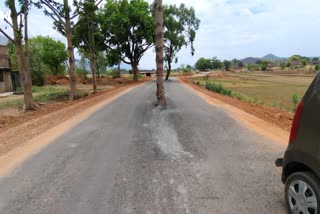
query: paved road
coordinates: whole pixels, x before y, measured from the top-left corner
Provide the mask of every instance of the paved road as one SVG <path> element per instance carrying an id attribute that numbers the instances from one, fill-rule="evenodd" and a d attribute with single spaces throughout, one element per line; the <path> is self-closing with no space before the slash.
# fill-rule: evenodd
<path id="1" fill-rule="evenodd" d="M 208 104 L 196 95 L 174 80 L 166 84 L 166 91 L 168 98 L 168 110 L 161 111 L 154 108 L 154 82 L 145 84 L 131 91 L 109 104 L 26 162 L 8 177 L 0 180 L 0 214 L 21 213 L 25 214 L 48 213 L 84 214 L 103 213 L 221 213 L 286 213 L 283 197 L 283 186 L 280 181 L 280 170 L 274 167 L 274 159 L 282 154 L 285 148 L 264 138 L 242 126 L 220 109 Z"/>

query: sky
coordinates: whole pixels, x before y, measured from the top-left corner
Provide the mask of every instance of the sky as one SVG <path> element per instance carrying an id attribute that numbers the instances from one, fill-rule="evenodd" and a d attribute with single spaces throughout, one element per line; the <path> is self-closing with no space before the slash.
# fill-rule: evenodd
<path id="1" fill-rule="evenodd" d="M 235 58 L 241 59 L 247 57 L 262 57 L 270 53 L 274 54 L 281 57 L 286 57 L 296 54 L 307 56 L 320 56 L 320 0 L 208 0 L 163 0 L 163 4 L 178 4 L 185 3 L 187 6 L 195 8 L 197 18 L 201 20 L 200 28 L 197 32 L 195 43 L 196 52 L 194 56 L 191 56 L 189 48 L 183 48 L 178 55 L 179 61 L 174 67 L 178 67 L 182 65 L 193 65 L 201 57 L 209 58 L 216 57 L 229 60 Z M 47 35 L 65 42 L 65 38 L 52 28 L 52 22 L 49 17 L 44 16 L 41 10 L 33 9 L 30 15 L 30 37 L 38 35 Z M 149 50 L 141 60 L 139 67 L 145 69 L 150 69 L 155 68 L 155 54 L 154 50 Z M 4 5 L 4 0 L 0 0 L 0 27 L 4 29 L 6 25 L 3 21 L 4 16 L 9 19 L 9 14 L 8 10 Z M 6 32 L 10 33 L 11 29 L 7 28 Z M 146 0 L 151 4 L 154 0 Z"/>

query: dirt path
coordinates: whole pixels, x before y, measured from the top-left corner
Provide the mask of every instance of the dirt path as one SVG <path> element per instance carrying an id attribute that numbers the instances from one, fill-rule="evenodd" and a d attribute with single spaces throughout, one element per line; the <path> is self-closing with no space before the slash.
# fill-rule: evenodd
<path id="1" fill-rule="evenodd" d="M 184 86 L 189 88 L 204 99 L 211 104 L 222 108 L 232 115 L 232 117 L 236 119 L 248 127 L 249 129 L 254 130 L 263 135 L 275 141 L 285 145 L 288 143 L 289 129 L 290 131 L 293 114 L 286 112 L 273 108 L 257 104 L 254 104 L 241 101 L 234 98 L 225 96 L 217 93 L 212 92 L 200 86 L 193 84 L 189 78 L 179 78 L 180 81 Z"/>
<path id="2" fill-rule="evenodd" d="M 4 155 L 15 148 L 23 146 L 30 140 L 63 122 L 71 119 L 75 119 L 75 123 L 79 122 L 83 117 L 88 116 L 91 112 L 96 111 L 98 107 L 109 101 L 140 84 L 144 82 L 144 81 L 137 83 L 133 83 L 117 88 L 95 94 L 76 101 L 52 104 L 37 111 L 29 112 L 21 116 L 14 118 L 14 121 L 5 127 L 0 128 L 0 156 Z M 64 132 L 66 130 L 55 130 L 57 136 L 60 132 Z M 83 112 L 87 112 L 84 116 L 80 116 Z M 71 124 L 69 124 L 68 127 L 64 127 L 65 129 L 70 128 Z"/>

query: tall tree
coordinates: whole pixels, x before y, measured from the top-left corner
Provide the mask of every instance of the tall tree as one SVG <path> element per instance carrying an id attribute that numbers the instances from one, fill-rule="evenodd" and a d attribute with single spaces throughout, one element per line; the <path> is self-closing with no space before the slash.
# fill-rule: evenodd
<path id="1" fill-rule="evenodd" d="M 156 62 L 157 72 L 156 70 L 157 77 L 156 81 L 157 87 L 157 105 L 160 106 L 164 107 L 166 106 L 166 102 L 164 86 L 164 80 L 163 75 L 164 71 L 163 67 L 164 61 L 164 49 L 164 42 L 163 21 L 163 11 L 162 0 L 156 0 L 154 1 L 155 21 L 156 27 L 155 31 L 156 39 L 156 48 L 155 46 L 156 54 Z"/>
<path id="2" fill-rule="evenodd" d="M 49 37 L 37 36 L 29 39 L 29 52 L 30 70 L 32 78 L 32 84 L 35 85 L 39 85 L 39 86 L 44 84 L 44 76 L 47 74 L 51 74 L 56 75 L 64 73 L 65 69 L 64 63 L 67 58 L 67 54 L 65 44 L 59 41 L 57 41 Z M 11 67 L 19 71 L 18 67 L 17 58 L 15 54 L 15 48 L 14 44 L 10 42 L 9 45 L 9 50 L 11 63 Z"/>
<path id="3" fill-rule="evenodd" d="M 43 8 L 45 14 L 49 16 L 53 19 L 56 30 L 66 37 L 67 41 L 67 46 L 69 62 L 70 89 L 70 100 L 77 99 L 76 83 L 75 62 L 73 42 L 72 40 L 73 36 L 73 32 L 74 26 L 72 26 L 72 20 L 79 15 L 78 10 L 78 4 L 76 0 L 74 2 L 74 6 L 77 8 L 71 16 L 71 8 L 69 4 L 68 0 L 63 0 L 62 4 L 56 1 L 52 0 L 39 0 L 37 6 Z"/>
<path id="4" fill-rule="evenodd" d="M 30 69 L 29 56 L 28 30 L 28 15 L 30 7 L 30 3 L 29 0 L 19 1 L 19 5 L 20 9 L 18 11 L 17 9 L 15 0 L 6 0 L 6 6 L 10 9 L 10 13 L 12 25 L 8 20 L 4 20 L 12 27 L 13 31 L 13 38 L 6 34 L 5 31 L 0 28 L 0 32 L 10 40 L 14 44 L 18 65 L 21 82 L 23 86 L 24 90 L 24 110 L 32 110 L 37 108 L 37 104 L 34 102 L 32 92 L 32 81 Z M 24 42 L 24 49 L 23 46 L 23 40 Z"/>
<path id="5" fill-rule="evenodd" d="M 164 41 L 165 41 L 164 45 L 165 57 L 164 59 L 167 65 L 167 69 L 166 80 L 168 80 L 171 72 L 172 62 L 178 63 L 178 59 L 177 55 L 183 46 L 187 46 L 190 45 L 191 49 L 191 55 L 194 56 L 195 49 L 193 44 L 196 36 L 196 32 L 199 28 L 200 20 L 196 18 L 195 12 L 194 8 L 188 8 L 184 5 L 186 4 L 182 4 L 178 7 L 175 5 L 164 6 Z"/>
<path id="6" fill-rule="evenodd" d="M 98 52 L 96 56 L 96 63 L 97 73 L 97 77 L 100 78 L 101 76 L 101 74 L 105 74 L 107 72 L 107 68 L 109 65 L 108 58 L 106 57 L 106 53 L 103 51 L 99 52 Z"/>
<path id="7" fill-rule="evenodd" d="M 65 44 L 60 41 L 55 40 L 52 38 L 48 36 L 44 37 L 42 36 L 38 36 L 30 39 L 30 45 L 34 46 L 36 49 L 32 55 L 31 53 L 31 58 L 33 54 L 38 54 L 39 58 L 39 60 L 49 67 L 53 75 L 58 75 L 61 67 L 62 63 L 64 63 L 67 59 L 68 58 L 66 49 Z M 34 53 L 37 51 L 39 53 Z"/>
<path id="8" fill-rule="evenodd" d="M 196 63 L 195 65 L 196 69 L 201 70 L 199 71 L 203 71 L 207 69 L 213 69 L 213 67 L 211 63 L 211 60 L 210 59 L 200 58 Z"/>
<path id="9" fill-rule="evenodd" d="M 105 45 L 107 53 L 119 53 L 121 61 L 132 66 L 135 82 L 138 80 L 138 66 L 141 59 L 147 50 L 153 46 L 154 36 L 154 23 L 148 3 L 143 0 L 108 0 L 103 11 L 100 14 L 100 22 L 105 38 Z"/>
<path id="10" fill-rule="evenodd" d="M 80 14 L 78 24 L 75 29 L 74 34 L 74 43 L 76 47 L 81 48 L 88 53 L 90 64 L 92 76 L 93 89 L 93 93 L 97 93 L 96 78 L 96 56 L 97 52 L 101 51 L 103 47 L 103 35 L 100 31 L 98 24 L 98 19 L 96 13 L 98 9 L 97 5 L 95 4 L 95 0 L 86 0 L 80 3 Z"/>

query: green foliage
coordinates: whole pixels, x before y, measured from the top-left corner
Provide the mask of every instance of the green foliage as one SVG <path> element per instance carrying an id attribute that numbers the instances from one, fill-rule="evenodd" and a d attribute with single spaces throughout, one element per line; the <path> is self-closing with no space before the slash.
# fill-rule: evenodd
<path id="1" fill-rule="evenodd" d="M 259 65 L 251 64 L 247 64 L 246 67 L 249 71 L 258 71 L 260 69 Z"/>
<path id="2" fill-rule="evenodd" d="M 302 61 L 302 57 L 299 55 L 294 55 L 290 57 L 288 61 L 290 62 L 290 66 L 294 67 L 295 68 L 299 68 L 303 66 Z"/>
<path id="3" fill-rule="evenodd" d="M 232 92 L 231 90 L 224 87 L 223 85 L 214 83 L 213 82 L 209 82 L 207 81 L 205 85 L 205 88 L 211 91 L 216 92 L 221 94 L 230 96 Z"/>
<path id="4" fill-rule="evenodd" d="M 76 65 L 76 74 L 84 79 L 87 79 L 87 75 L 88 73 L 87 68 L 88 63 L 84 55 L 82 54 L 80 54 L 81 58 L 80 59 Z"/>
<path id="5" fill-rule="evenodd" d="M 318 63 L 315 67 L 315 70 L 319 71 L 320 69 L 320 65 Z"/>
<path id="6" fill-rule="evenodd" d="M 266 71 L 268 68 L 269 62 L 267 61 L 262 61 L 260 64 L 261 69 L 262 71 Z"/>
<path id="7" fill-rule="evenodd" d="M 286 67 L 291 67 L 291 62 L 289 60 L 286 65 Z"/>
<path id="8" fill-rule="evenodd" d="M 186 8 L 185 4 L 181 4 L 178 8 L 176 5 L 165 5 L 164 8 L 164 59 L 167 64 L 169 70 L 171 70 L 171 64 L 175 58 L 175 63 L 179 62 L 178 61 L 177 55 L 183 46 L 191 45 L 191 55 L 194 55 L 195 50 L 193 45 L 198 27 L 199 29 L 200 20 L 196 18 L 194 8 Z"/>
<path id="9" fill-rule="evenodd" d="M 105 52 L 103 51 L 96 53 L 96 65 L 97 75 L 100 76 L 102 74 L 106 74 L 107 72 L 107 67 L 111 65 L 110 64 L 107 57 Z"/>
<path id="10" fill-rule="evenodd" d="M 85 0 L 84 2 L 80 2 L 79 5 L 80 14 L 78 22 L 74 30 L 73 35 L 73 44 L 88 56 L 89 59 L 92 60 L 93 55 L 90 55 L 90 52 L 96 55 L 99 52 L 104 48 L 104 36 L 101 31 L 101 28 L 99 27 L 98 16 L 96 12 L 98 8 L 94 0 Z"/>
<path id="11" fill-rule="evenodd" d="M 303 66 L 305 67 L 308 63 L 308 60 L 306 59 L 302 59 L 302 61 L 301 61 Z"/>
<path id="12" fill-rule="evenodd" d="M 55 40 L 50 37 L 37 36 L 30 39 L 29 40 L 30 64 L 30 68 L 32 79 L 33 85 L 38 85 L 40 86 L 44 84 L 44 76 L 49 75 L 58 75 L 64 74 L 65 68 L 64 63 L 67 58 L 66 48 L 63 42 Z M 16 57 L 14 44 L 9 43 L 9 54 L 13 70 L 18 70 L 17 58 Z"/>
<path id="13" fill-rule="evenodd" d="M 16 71 L 19 70 L 18 67 L 17 57 L 15 51 L 15 47 L 13 43 L 11 42 L 8 43 L 8 48 L 9 56 L 11 64 L 11 69 Z"/>
<path id="14" fill-rule="evenodd" d="M 298 95 L 294 93 L 293 95 L 292 93 L 292 101 L 294 105 L 297 105 L 299 101 L 299 99 Z"/>
<path id="15" fill-rule="evenodd" d="M 154 39 L 154 20 L 148 3 L 143 0 L 130 0 L 132 1 L 124 0 L 108 0 L 103 10 L 99 14 L 99 24 L 104 36 L 105 51 L 112 56 L 110 61 L 112 61 L 116 65 L 121 59 L 124 63 L 132 65 L 134 70 L 134 65 L 137 66 L 142 57 L 147 50 L 152 47 Z"/>
<path id="16" fill-rule="evenodd" d="M 233 59 L 231 62 L 231 64 L 234 70 L 235 69 L 240 69 L 244 67 L 244 65 L 242 61 L 237 59 Z"/>
<path id="17" fill-rule="evenodd" d="M 207 69 L 211 69 L 213 68 L 211 63 L 210 59 L 200 58 L 196 63 L 195 65 L 196 69 L 201 70 L 199 71 L 203 71 Z"/>
<path id="18" fill-rule="evenodd" d="M 118 73 L 117 69 L 113 69 L 109 71 L 108 70 L 107 75 L 108 75 L 112 77 L 113 79 L 120 78 L 119 71 Z"/>
<path id="19" fill-rule="evenodd" d="M 284 70 L 286 66 L 286 63 L 285 62 L 281 62 L 280 65 L 281 70 Z"/>
<path id="20" fill-rule="evenodd" d="M 227 60 L 224 60 L 223 62 L 223 66 L 226 71 L 230 71 L 231 67 L 231 62 Z"/>
<path id="21" fill-rule="evenodd" d="M 214 56 L 211 60 L 212 69 L 221 69 L 223 67 L 223 63 L 218 59 L 215 57 Z"/>

